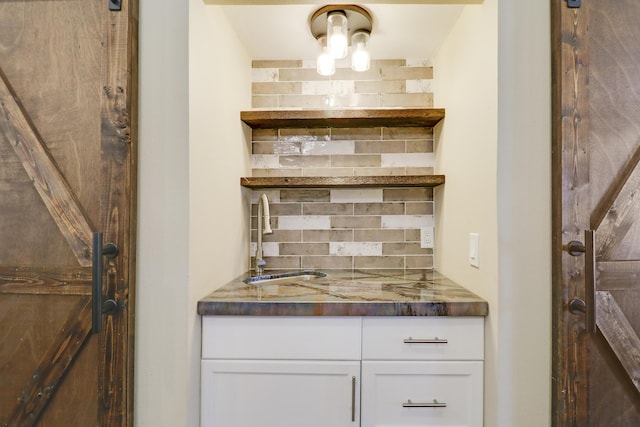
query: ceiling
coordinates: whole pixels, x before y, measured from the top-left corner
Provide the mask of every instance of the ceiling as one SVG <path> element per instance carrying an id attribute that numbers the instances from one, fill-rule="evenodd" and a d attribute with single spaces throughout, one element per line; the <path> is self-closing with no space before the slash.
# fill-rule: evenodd
<path id="1" fill-rule="evenodd" d="M 478 4 L 483 0 L 460 0 L 456 2 L 442 0 L 440 1 L 414 2 L 358 3 L 369 11 L 373 18 L 373 28 L 370 40 L 371 59 L 432 59 L 467 4 Z M 208 4 L 220 4 L 239 38 L 253 59 L 314 59 L 317 52 L 317 45 L 309 30 L 308 21 L 313 12 L 327 3 L 316 2 L 303 4 L 284 1 L 277 2 L 257 1 L 252 2 L 205 0 Z M 329 4 L 349 3 L 337 1 Z"/>

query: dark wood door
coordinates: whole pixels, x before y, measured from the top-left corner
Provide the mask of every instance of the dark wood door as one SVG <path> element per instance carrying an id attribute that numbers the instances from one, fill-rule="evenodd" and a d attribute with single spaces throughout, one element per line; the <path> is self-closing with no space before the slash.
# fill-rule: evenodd
<path id="1" fill-rule="evenodd" d="M 0 2 L 0 426 L 132 426 L 133 308 L 135 233 L 135 153 L 137 2 L 124 0 L 120 11 L 108 10 L 112 0 L 68 0 L 46 1 L 17 0 Z M 102 232 L 105 242 L 115 242 L 120 249 L 117 258 L 105 259 L 101 272 L 103 297 L 117 301 L 117 312 L 98 316 L 103 332 L 92 334 L 92 233 Z"/>
<path id="2" fill-rule="evenodd" d="M 582 0 L 580 8 L 570 8 L 567 1 L 552 0 L 553 32 L 554 153 L 553 164 L 554 224 L 553 228 L 554 294 L 554 329 L 553 420 L 555 426 L 640 426 L 640 253 L 640 24 L 640 3 L 635 0 Z M 571 240 L 584 245 L 570 245 Z"/>

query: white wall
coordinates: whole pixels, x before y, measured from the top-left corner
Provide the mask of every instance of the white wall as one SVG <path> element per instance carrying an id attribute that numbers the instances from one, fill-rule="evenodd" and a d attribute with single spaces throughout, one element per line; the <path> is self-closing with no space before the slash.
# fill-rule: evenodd
<path id="1" fill-rule="evenodd" d="M 190 363 L 187 357 L 188 340 L 187 336 L 189 265 L 189 181 L 188 83 L 187 30 L 188 26 L 187 3 L 167 0 L 140 0 L 139 63 L 140 74 L 139 81 L 139 176 L 138 245 L 137 272 L 134 417 L 136 426 L 183 426 L 187 415 L 187 392 Z"/>
<path id="2" fill-rule="evenodd" d="M 437 189 L 435 194 L 436 242 L 436 268 L 447 276 L 481 296 L 489 302 L 489 315 L 485 324 L 485 426 L 497 426 L 498 316 L 498 244 L 496 183 L 497 179 L 498 99 L 497 59 L 498 39 L 498 0 L 485 0 L 483 4 L 466 6 L 459 19 L 437 56 L 435 62 L 434 106 L 446 108 L 446 118 L 436 130 L 436 169 L 447 177 L 445 185 Z M 479 233 L 479 268 L 470 266 L 468 260 L 468 234 Z"/>
<path id="3" fill-rule="evenodd" d="M 196 312 L 197 301 L 207 294 L 248 270 L 249 248 L 249 192 L 240 186 L 240 177 L 250 175 L 250 133 L 247 126 L 240 121 L 239 112 L 251 108 L 251 61 L 243 46 L 236 37 L 220 6 L 206 5 L 200 0 L 189 0 L 189 136 L 190 158 L 189 273 L 188 322 L 189 356 L 189 426 L 198 426 L 200 359 L 200 317 Z"/>
<path id="4" fill-rule="evenodd" d="M 468 5 L 436 59 L 435 105 L 446 107 L 446 118 L 439 130 L 437 149 L 437 163 L 448 182 L 436 192 L 437 269 L 488 300 L 491 311 L 486 323 L 485 356 L 485 425 L 507 427 L 537 427 L 549 425 L 550 405 L 551 330 L 550 199 L 550 80 L 549 7 L 547 3 L 486 0 L 480 5 Z M 472 232 L 480 234 L 480 267 L 476 269 L 468 264 L 468 234 Z"/>
<path id="5" fill-rule="evenodd" d="M 499 279 L 500 285 L 499 308 L 499 350 L 498 354 L 499 426 L 537 427 L 550 425 L 551 380 L 551 129 L 550 2 L 529 2 L 500 0 L 499 15 L 498 97 L 499 109 L 498 138 L 498 167 Z"/>

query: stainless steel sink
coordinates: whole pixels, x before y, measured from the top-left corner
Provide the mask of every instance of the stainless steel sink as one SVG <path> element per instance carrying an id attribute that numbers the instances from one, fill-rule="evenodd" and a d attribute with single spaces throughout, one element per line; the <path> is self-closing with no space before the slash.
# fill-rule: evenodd
<path id="1" fill-rule="evenodd" d="M 318 278 L 326 277 L 326 274 L 318 271 L 298 271 L 294 272 L 271 274 L 250 277 L 243 280 L 244 283 L 249 284 L 263 284 L 280 283 L 278 284 L 294 283 L 302 281 L 311 281 Z"/>

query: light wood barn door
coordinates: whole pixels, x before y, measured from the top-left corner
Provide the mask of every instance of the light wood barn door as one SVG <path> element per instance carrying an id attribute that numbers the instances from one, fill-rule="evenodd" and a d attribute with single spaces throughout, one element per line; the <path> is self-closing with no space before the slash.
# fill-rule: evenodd
<path id="1" fill-rule="evenodd" d="M 555 426 L 640 426 L 640 74 L 640 3 L 634 0 L 582 0 L 580 8 L 569 8 L 567 1 L 554 0 L 554 160 L 554 371 L 553 421 Z"/>
<path id="2" fill-rule="evenodd" d="M 119 11 L 109 9 L 112 0 L 65 0 L 47 1 L 17 0 L 0 2 L 0 426 L 132 426 L 133 308 L 135 234 L 135 162 L 137 2 L 124 0 Z M 103 268 L 95 270 L 93 242 L 96 231 L 118 246 L 119 252 L 115 258 L 99 257 Z M 98 314 L 92 319 L 92 307 L 98 299 L 92 293 L 92 278 L 101 279 L 101 298 L 116 301 L 113 314 Z"/>

